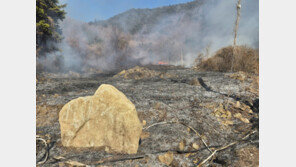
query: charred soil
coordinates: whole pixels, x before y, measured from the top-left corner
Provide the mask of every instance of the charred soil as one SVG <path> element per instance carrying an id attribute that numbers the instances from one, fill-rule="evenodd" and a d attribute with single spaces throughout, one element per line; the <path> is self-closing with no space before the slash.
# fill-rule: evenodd
<path id="1" fill-rule="evenodd" d="M 210 72 L 198 72 L 192 69 L 175 66 L 155 66 L 151 65 L 144 67 L 146 71 L 155 74 L 148 77 L 140 71 L 141 77 L 136 78 L 115 76 L 119 72 L 113 73 L 82 74 L 74 75 L 43 73 L 37 75 L 37 109 L 36 113 L 37 135 L 46 140 L 49 147 L 45 148 L 41 142 L 37 142 L 37 161 L 44 159 L 46 151 L 50 152 L 48 158 L 42 166 L 70 166 L 77 163 L 93 166 L 167 166 L 195 166 L 199 164 L 211 154 L 199 137 L 190 129 L 180 124 L 159 124 L 147 129 L 144 128 L 160 122 L 179 122 L 194 128 L 212 150 L 233 142 L 239 141 L 238 143 L 216 153 L 207 163 L 213 166 L 243 166 L 247 164 L 251 166 L 258 166 L 259 134 L 259 101 L 257 77 L 251 74 L 239 74 L 244 75 L 243 79 L 236 79 L 234 73 Z M 143 123 L 144 129 L 137 154 L 131 155 L 110 154 L 96 148 L 84 149 L 65 148 L 61 145 L 60 130 L 58 115 L 64 104 L 77 97 L 93 95 L 96 90 L 101 84 L 111 84 L 124 93 L 135 105 L 140 119 Z M 168 152 L 173 155 L 173 160 L 166 164 L 160 161 L 159 156 L 164 157 Z M 244 136 L 253 131 L 257 131 L 241 141 Z M 137 77 L 139 72 L 137 69 Z"/>

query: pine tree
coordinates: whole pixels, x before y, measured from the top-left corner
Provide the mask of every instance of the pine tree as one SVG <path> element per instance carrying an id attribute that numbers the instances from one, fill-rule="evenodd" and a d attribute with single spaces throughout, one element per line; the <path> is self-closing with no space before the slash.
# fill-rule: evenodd
<path id="1" fill-rule="evenodd" d="M 66 7 L 66 4 L 62 5 L 59 5 L 59 1 L 57 0 L 36 0 L 36 34 L 37 56 L 43 55 L 47 52 L 56 51 L 57 49 L 54 44 L 55 43 L 60 42 L 62 38 L 61 35 L 61 30 L 58 24 L 58 21 L 62 21 L 65 17 L 66 12 L 62 9 Z"/>

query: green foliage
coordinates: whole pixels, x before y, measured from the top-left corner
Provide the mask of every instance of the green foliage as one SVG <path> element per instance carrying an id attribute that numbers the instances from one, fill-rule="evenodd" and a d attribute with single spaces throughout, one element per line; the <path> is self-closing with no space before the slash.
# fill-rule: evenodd
<path id="1" fill-rule="evenodd" d="M 45 52 L 49 52 L 58 49 L 53 46 L 50 46 L 50 44 L 61 41 L 61 31 L 59 27 L 58 22 L 60 20 L 62 21 L 65 17 L 66 12 L 62 9 L 66 7 L 65 3 L 64 5 L 59 5 L 59 1 L 57 0 L 36 0 L 36 38 L 37 52 L 37 56 L 44 54 Z"/>
<path id="2" fill-rule="evenodd" d="M 52 34 L 51 29 L 49 28 L 51 28 L 49 24 L 44 21 L 46 20 L 43 20 L 39 21 L 36 25 L 37 29 L 40 31 L 36 33 L 42 34 L 40 33 L 45 34 L 43 33 L 50 35 Z"/>

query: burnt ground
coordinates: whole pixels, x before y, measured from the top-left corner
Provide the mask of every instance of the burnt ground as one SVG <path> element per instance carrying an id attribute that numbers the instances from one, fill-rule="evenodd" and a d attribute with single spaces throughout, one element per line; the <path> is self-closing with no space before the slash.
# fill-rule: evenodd
<path id="1" fill-rule="evenodd" d="M 42 166 L 67 166 L 68 162 L 76 161 L 91 166 L 167 166 L 159 161 L 158 156 L 170 151 L 174 154 L 174 158 L 170 166 L 195 166 L 208 157 L 210 153 L 203 144 L 200 138 L 191 130 L 179 124 L 169 124 L 157 125 L 144 130 L 137 154 L 133 155 L 123 155 L 107 153 L 100 149 L 93 148 L 87 149 L 64 148 L 61 143 L 58 118 L 58 114 L 63 105 L 76 97 L 93 95 L 97 88 L 102 84 L 111 84 L 121 91 L 135 104 L 140 121 L 146 120 L 146 127 L 158 122 L 178 121 L 190 126 L 199 132 L 206 143 L 213 149 L 226 145 L 232 142 L 240 141 L 234 145 L 216 153 L 204 166 L 259 166 L 259 136 L 258 132 L 259 124 L 259 102 L 258 92 L 254 91 L 254 78 L 250 75 L 243 80 L 229 77 L 232 73 L 208 72 L 200 72 L 187 68 L 172 66 L 147 66 L 148 69 L 158 72 L 159 75 L 138 79 L 118 77 L 112 77 L 117 73 L 77 74 L 58 74 L 42 73 L 37 75 L 37 106 L 36 117 L 37 134 L 48 141 L 49 158 Z M 41 143 L 37 142 L 36 159 L 40 162 L 46 150 Z M 254 130 L 258 131 L 241 141 L 239 140 Z M 183 140 L 185 144 L 184 149 L 179 148 L 179 144 Z M 193 142 L 199 146 L 198 151 L 192 147 Z"/>

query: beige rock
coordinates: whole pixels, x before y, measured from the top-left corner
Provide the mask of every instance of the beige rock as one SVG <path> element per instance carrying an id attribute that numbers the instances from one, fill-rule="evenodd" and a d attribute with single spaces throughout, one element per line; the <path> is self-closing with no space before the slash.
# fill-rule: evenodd
<path id="1" fill-rule="evenodd" d="M 183 140 L 179 143 L 179 150 L 183 151 L 185 148 L 186 142 L 187 141 Z"/>
<path id="2" fill-rule="evenodd" d="M 133 154 L 137 152 L 140 137 L 142 130 L 142 124 L 139 119 L 134 105 L 124 94 L 111 85 L 102 84 L 98 89 L 93 96 L 80 97 L 69 102 L 63 107 L 59 114 L 59 119 L 61 131 L 61 137 L 63 146 L 70 147 L 105 147 L 105 150 L 112 152 Z"/>
<path id="3" fill-rule="evenodd" d="M 143 126 L 147 125 L 146 124 L 146 120 L 143 120 L 142 123 Z"/>
<path id="4" fill-rule="evenodd" d="M 171 164 L 173 160 L 173 153 L 171 152 L 167 152 L 166 154 L 160 155 L 158 157 L 159 161 L 169 166 Z"/>
<path id="5" fill-rule="evenodd" d="M 189 128 L 187 128 L 187 131 L 190 132 L 192 130 Z"/>
<path id="6" fill-rule="evenodd" d="M 236 105 L 235 107 L 240 108 L 241 106 L 240 102 L 238 101 L 237 100 Z"/>
<path id="7" fill-rule="evenodd" d="M 199 149 L 199 145 L 195 143 L 194 144 L 193 142 L 192 147 L 197 150 Z"/>

